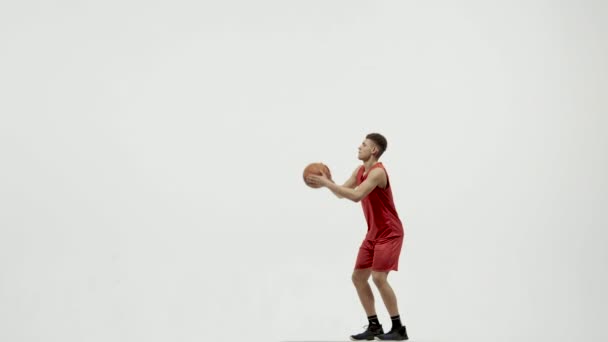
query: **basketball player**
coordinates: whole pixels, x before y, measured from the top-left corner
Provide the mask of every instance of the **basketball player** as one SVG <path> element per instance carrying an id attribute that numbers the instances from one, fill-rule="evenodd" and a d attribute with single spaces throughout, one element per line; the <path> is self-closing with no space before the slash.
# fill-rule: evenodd
<path id="1" fill-rule="evenodd" d="M 399 341 L 408 339 L 406 328 L 401 322 L 397 304 L 396 296 L 387 279 L 388 275 L 391 270 L 397 271 L 400 253 L 404 237 L 404 229 L 394 205 L 390 183 L 387 173 L 382 163 L 378 161 L 381 156 L 387 148 L 387 140 L 380 133 L 370 133 L 359 147 L 358 158 L 364 164 L 356 168 L 348 180 L 341 186 L 336 184 L 324 174 L 320 176 L 314 174 L 306 178 L 308 183 L 326 187 L 334 193 L 338 198 L 346 198 L 356 202 L 361 201 L 363 210 L 367 223 L 367 233 L 360 247 L 353 272 L 352 279 L 362 305 L 368 317 L 369 324 L 365 332 L 349 337 L 354 341 L 366 340 Z M 374 283 L 378 289 L 392 321 L 392 329 L 385 334 L 376 314 L 373 294 L 368 281 L 370 274 Z"/>

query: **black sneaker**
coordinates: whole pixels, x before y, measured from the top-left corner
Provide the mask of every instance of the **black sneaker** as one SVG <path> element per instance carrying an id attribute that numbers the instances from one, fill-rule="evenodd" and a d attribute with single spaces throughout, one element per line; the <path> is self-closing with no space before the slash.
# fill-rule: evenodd
<path id="1" fill-rule="evenodd" d="M 375 340 L 382 341 L 401 341 L 408 340 L 408 336 L 407 333 L 406 328 L 407 327 L 403 326 L 395 330 L 392 330 L 388 333 L 375 336 Z"/>
<path id="2" fill-rule="evenodd" d="M 380 335 L 384 334 L 384 332 L 382 328 L 382 325 L 378 324 L 379 325 L 369 325 L 367 326 L 367 330 L 362 333 L 355 335 L 351 335 L 350 338 L 352 341 L 373 340 L 374 340 L 374 337 Z"/>

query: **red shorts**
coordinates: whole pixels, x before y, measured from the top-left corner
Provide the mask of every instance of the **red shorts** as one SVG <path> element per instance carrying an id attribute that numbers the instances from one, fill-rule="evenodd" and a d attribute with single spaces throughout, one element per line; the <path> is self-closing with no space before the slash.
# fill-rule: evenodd
<path id="1" fill-rule="evenodd" d="M 386 272 L 391 270 L 398 271 L 399 258 L 404 238 L 405 237 L 401 236 L 385 240 L 375 242 L 371 240 L 364 240 L 360 246 L 355 266 L 354 269 L 363 269 L 371 267 L 373 271 L 382 271 Z"/>

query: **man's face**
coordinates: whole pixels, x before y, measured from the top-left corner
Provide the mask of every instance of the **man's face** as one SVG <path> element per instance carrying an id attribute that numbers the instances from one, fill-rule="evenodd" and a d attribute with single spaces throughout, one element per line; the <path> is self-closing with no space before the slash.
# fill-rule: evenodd
<path id="1" fill-rule="evenodd" d="M 358 159 L 365 161 L 372 157 L 373 153 L 377 151 L 377 147 L 375 146 L 374 142 L 368 139 L 365 139 L 361 144 L 359 147 Z"/>

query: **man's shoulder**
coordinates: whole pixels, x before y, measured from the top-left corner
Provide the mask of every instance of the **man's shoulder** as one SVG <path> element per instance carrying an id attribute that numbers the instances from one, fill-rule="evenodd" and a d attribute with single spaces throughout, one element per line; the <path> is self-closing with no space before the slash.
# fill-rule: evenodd
<path id="1" fill-rule="evenodd" d="M 386 167 L 380 162 L 379 162 L 373 166 L 371 171 L 369 172 L 373 171 L 385 173 L 386 171 Z"/>
<path id="2" fill-rule="evenodd" d="M 386 170 L 381 166 L 377 167 L 375 167 L 369 172 L 369 176 L 380 179 L 385 179 L 387 176 Z"/>

